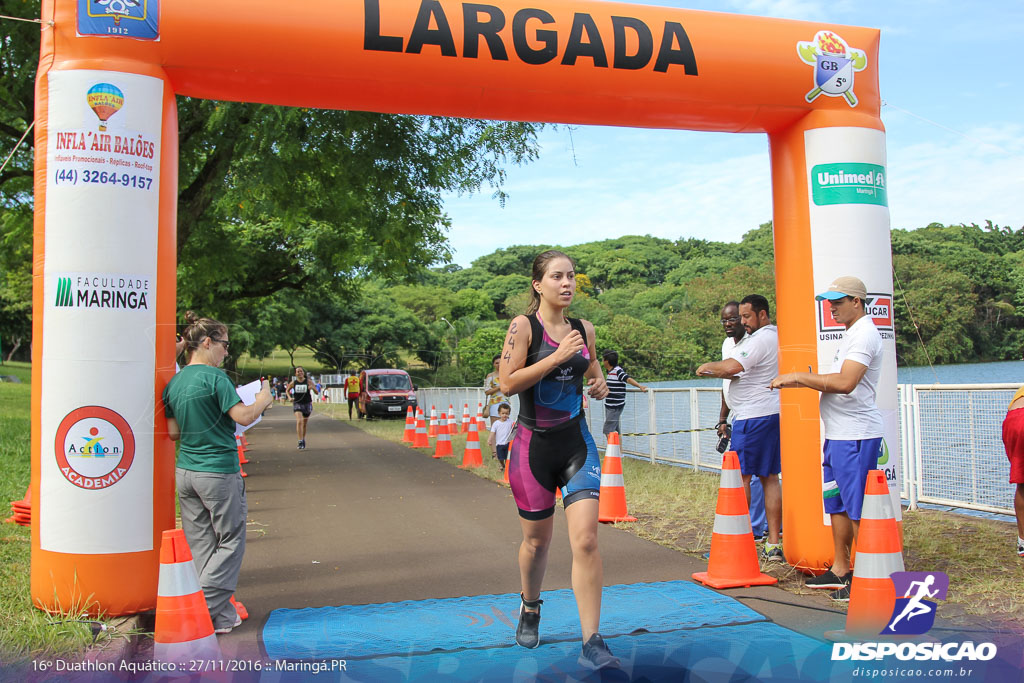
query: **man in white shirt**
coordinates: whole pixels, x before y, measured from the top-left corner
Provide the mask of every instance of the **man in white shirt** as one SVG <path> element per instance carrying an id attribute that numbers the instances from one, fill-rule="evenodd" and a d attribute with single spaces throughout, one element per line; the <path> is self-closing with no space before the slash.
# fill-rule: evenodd
<path id="1" fill-rule="evenodd" d="M 870 316 L 865 315 L 864 305 L 867 294 L 865 284 L 857 277 L 845 276 L 835 279 L 826 292 L 816 296 L 817 301 L 828 300 L 834 320 L 846 327 L 829 374 L 799 372 L 780 375 L 770 382 L 772 388 L 807 387 L 821 392 L 819 408 L 824 427 L 823 494 L 825 511 L 830 515 L 835 554 L 833 566 L 820 576 L 806 580 L 807 587 L 832 589 L 831 598 L 842 601 L 849 600 L 851 546 L 858 533 L 866 479 L 869 470 L 876 469 L 882 441 L 883 427 L 881 415 L 876 405 L 876 393 L 882 365 L 883 346 L 881 337 Z"/>
<path id="2" fill-rule="evenodd" d="M 739 314 L 739 301 L 729 301 L 722 308 L 720 317 L 726 337 L 723 341 L 721 356 L 722 360 L 729 358 L 735 346 L 748 337 Z M 767 523 L 763 492 L 759 478 L 750 478 L 750 498 L 749 513 L 754 539 L 760 542 L 767 533 Z M 733 379 L 722 379 L 723 389 L 719 420 L 715 428 L 719 438 L 729 439 L 731 427 L 730 414 L 729 390 Z"/>
<path id="3" fill-rule="evenodd" d="M 735 414 L 732 436 L 732 448 L 738 455 L 749 507 L 751 477 L 756 475 L 761 482 L 768 523 L 768 534 L 763 555 L 767 560 L 780 561 L 784 559 L 779 537 L 782 515 L 781 486 L 778 475 L 781 471 L 779 422 L 779 396 L 768 388 L 769 383 L 778 373 L 778 337 L 776 325 L 771 325 L 767 298 L 754 294 L 744 298 L 739 305 L 741 323 L 749 336 L 735 345 L 728 359 L 701 365 L 697 370 L 698 376 L 714 376 L 732 380 L 729 390 L 729 403 Z"/>

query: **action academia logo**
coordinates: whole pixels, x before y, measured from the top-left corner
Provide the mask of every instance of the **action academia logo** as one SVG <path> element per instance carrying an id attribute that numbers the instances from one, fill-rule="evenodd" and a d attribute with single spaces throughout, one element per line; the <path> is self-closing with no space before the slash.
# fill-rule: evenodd
<path id="1" fill-rule="evenodd" d="M 867 56 L 863 50 L 852 48 L 838 35 L 830 31 L 818 31 L 812 41 L 799 41 L 797 45 L 798 53 L 802 61 L 814 68 L 814 88 L 805 95 L 806 102 L 811 102 L 823 94 L 832 97 L 843 96 L 851 107 L 855 107 L 858 102 L 853 90 L 855 72 L 864 70 L 867 65 Z"/>
<path id="2" fill-rule="evenodd" d="M 70 483 L 82 489 L 95 490 L 106 488 L 120 481 L 131 468 L 135 452 L 134 435 L 126 420 L 119 414 L 111 409 L 99 406 L 84 406 L 71 411 L 61 422 L 57 430 L 54 447 L 57 465 L 61 472 Z"/>

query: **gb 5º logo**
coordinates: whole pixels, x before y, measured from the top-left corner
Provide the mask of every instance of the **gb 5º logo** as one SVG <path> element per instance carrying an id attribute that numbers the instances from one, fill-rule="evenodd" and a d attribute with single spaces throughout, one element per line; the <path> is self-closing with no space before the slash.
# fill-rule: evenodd
<path id="1" fill-rule="evenodd" d="M 867 56 L 863 50 L 849 47 L 845 41 L 836 34 L 829 31 L 818 31 L 812 41 L 798 41 L 797 48 L 801 60 L 815 68 L 814 75 L 815 87 L 805 95 L 806 102 L 811 102 L 822 94 L 833 97 L 843 96 L 852 108 L 859 102 L 853 92 L 854 72 L 864 70 L 867 65 Z"/>

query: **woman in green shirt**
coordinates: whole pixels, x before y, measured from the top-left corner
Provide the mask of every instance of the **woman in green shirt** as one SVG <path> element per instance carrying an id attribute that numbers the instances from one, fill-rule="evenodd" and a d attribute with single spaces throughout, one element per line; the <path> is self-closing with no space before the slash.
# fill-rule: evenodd
<path id="1" fill-rule="evenodd" d="M 180 442 L 176 463 L 176 484 L 183 528 L 193 556 L 200 582 L 216 633 L 227 633 L 242 622 L 230 600 L 234 593 L 244 553 L 247 507 L 234 438 L 235 424 L 249 425 L 273 403 L 266 379 L 251 406 L 243 405 L 232 381 L 219 367 L 227 356 L 230 343 L 226 326 L 212 319 L 200 318 L 190 311 L 185 314 L 188 326 L 182 335 L 189 363 L 165 386 L 163 394 L 169 437 Z"/>

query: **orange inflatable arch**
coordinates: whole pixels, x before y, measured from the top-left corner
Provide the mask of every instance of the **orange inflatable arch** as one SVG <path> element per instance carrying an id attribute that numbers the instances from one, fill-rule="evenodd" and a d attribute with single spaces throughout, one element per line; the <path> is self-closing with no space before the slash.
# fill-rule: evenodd
<path id="1" fill-rule="evenodd" d="M 47 611 L 82 607 L 117 615 L 155 607 L 160 533 L 174 526 L 173 444 L 167 437 L 158 397 L 174 371 L 177 169 L 176 95 L 297 106 L 499 119 L 767 134 L 771 152 L 778 319 L 782 371 L 829 365 L 841 330 L 812 297 L 839 274 L 856 274 L 868 287 L 887 346 L 886 369 L 878 399 L 886 419 L 890 483 L 898 482 L 895 369 L 884 130 L 879 118 L 878 30 L 863 28 L 594 1 L 312 0 L 284 5 L 266 0 L 143 0 L 139 3 L 43 0 L 41 53 L 37 80 L 32 428 L 32 598 Z M 785 553 L 789 562 L 816 569 L 831 562 L 832 543 L 821 505 L 820 426 L 814 391 L 784 392 L 782 415 Z"/>

